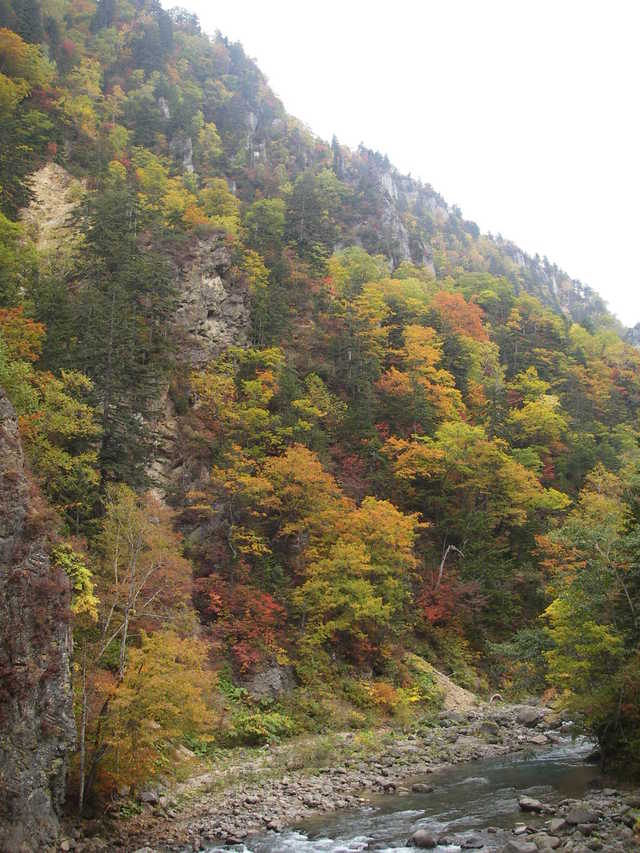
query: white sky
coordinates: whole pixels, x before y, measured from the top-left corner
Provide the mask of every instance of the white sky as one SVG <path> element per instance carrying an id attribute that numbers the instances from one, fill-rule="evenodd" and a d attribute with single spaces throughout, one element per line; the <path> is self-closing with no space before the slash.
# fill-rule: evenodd
<path id="1" fill-rule="evenodd" d="M 502 234 L 532 254 L 538 252 L 598 291 L 627 326 L 640 322 L 640 257 L 638 253 L 638 204 L 640 200 L 640 115 L 638 108 L 640 76 L 640 3 L 635 0 L 471 0 L 324 0 L 312 3 L 299 0 L 216 0 L 182 0 L 182 4 L 198 14 L 204 31 L 213 34 L 217 28 L 254 58 L 288 111 L 302 120 L 319 136 L 355 147 L 361 142 L 388 155 L 394 166 L 426 181 L 484 230 Z"/>

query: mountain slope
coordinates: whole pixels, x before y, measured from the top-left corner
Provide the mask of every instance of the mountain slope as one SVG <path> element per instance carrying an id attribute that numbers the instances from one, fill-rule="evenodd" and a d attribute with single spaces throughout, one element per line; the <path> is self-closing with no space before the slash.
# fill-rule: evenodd
<path id="1" fill-rule="evenodd" d="M 607 756 L 633 766 L 637 732 L 639 572 L 640 356 L 596 295 L 549 264 L 479 230 L 429 188 L 399 174 L 380 154 L 319 140 L 286 112 L 241 46 L 201 34 L 197 20 L 183 9 L 167 13 L 154 0 L 3 0 L 0 53 L 0 383 L 17 412 L 26 455 L 54 513 L 48 517 L 58 562 L 72 581 L 73 669 L 78 744 L 69 775 L 70 797 L 81 809 L 127 785 L 133 791 L 161 772 L 181 745 L 200 753 L 312 732 L 432 718 L 442 699 L 432 667 L 467 689 L 529 695 L 551 689 L 600 740 Z"/>

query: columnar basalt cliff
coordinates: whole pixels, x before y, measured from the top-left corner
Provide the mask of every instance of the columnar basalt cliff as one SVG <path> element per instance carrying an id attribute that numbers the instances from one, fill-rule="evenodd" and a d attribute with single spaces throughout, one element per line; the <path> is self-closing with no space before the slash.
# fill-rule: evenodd
<path id="1" fill-rule="evenodd" d="M 25 467 L 16 415 L 4 392 L 0 388 L 0 849 L 6 853 L 14 851 L 41 851 L 57 837 L 58 816 L 64 796 L 66 757 L 74 741 L 74 728 L 69 666 L 70 641 L 67 616 L 70 600 L 69 581 L 64 573 L 50 563 L 42 517 L 44 504 Z"/>

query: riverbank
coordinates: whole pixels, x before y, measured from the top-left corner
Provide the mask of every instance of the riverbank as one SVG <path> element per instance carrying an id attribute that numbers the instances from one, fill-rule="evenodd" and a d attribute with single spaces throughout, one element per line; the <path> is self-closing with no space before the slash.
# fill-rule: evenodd
<path id="1" fill-rule="evenodd" d="M 523 812 L 523 821 L 514 828 L 514 837 L 503 847 L 503 853 L 535 853 L 546 850 L 581 851 L 630 851 L 640 849 L 640 838 L 634 834 L 640 802 L 640 792 L 597 786 L 579 799 L 564 799 L 557 803 L 550 802 L 545 798 L 541 801 L 525 797 L 520 800 L 520 807 Z"/>
<path id="2" fill-rule="evenodd" d="M 267 830 L 279 831 L 319 813 L 358 808 L 380 794 L 402 793 L 416 777 L 424 777 L 448 766 L 462 762 L 547 748 L 563 739 L 563 723 L 547 709 L 536 707 L 487 705 L 460 711 L 443 711 L 436 720 L 426 720 L 408 734 L 385 729 L 369 733 L 335 735 L 331 738 L 308 738 L 260 750 L 248 761 L 233 768 L 233 774 L 208 773 L 170 790 L 143 791 L 140 815 L 77 828 L 69 832 L 68 848 L 83 853 L 105 850 L 130 853 L 140 849 L 167 851 L 200 850 L 211 844 L 234 844 Z"/>

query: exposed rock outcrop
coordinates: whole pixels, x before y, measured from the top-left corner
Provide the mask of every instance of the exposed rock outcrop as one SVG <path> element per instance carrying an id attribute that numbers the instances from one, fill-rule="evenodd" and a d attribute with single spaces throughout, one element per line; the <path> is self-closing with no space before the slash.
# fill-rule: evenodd
<path id="1" fill-rule="evenodd" d="M 62 253 L 68 252 L 70 241 L 77 237 L 78 230 L 74 230 L 71 219 L 85 189 L 83 182 L 75 178 L 60 165 L 50 161 L 31 175 L 31 187 L 33 191 L 33 199 L 27 208 L 22 211 L 21 218 L 37 249 L 46 255 L 51 254 L 55 256 L 59 268 Z"/>
<path id="2" fill-rule="evenodd" d="M 243 346 L 248 342 L 250 326 L 250 301 L 246 282 L 232 270 L 231 252 L 223 236 L 198 241 L 176 264 L 174 272 L 177 300 L 174 322 L 176 341 L 176 355 L 179 362 L 179 372 L 202 368 L 229 346 Z M 177 443 L 179 428 L 177 413 L 171 397 L 167 390 L 158 398 L 154 420 L 154 453 L 147 472 L 157 488 L 156 493 L 160 499 L 172 487 L 184 485 L 182 481 L 187 474 Z"/>
<path id="3" fill-rule="evenodd" d="M 626 341 L 637 348 L 640 347 L 640 322 L 627 331 L 625 338 Z"/>
<path id="4" fill-rule="evenodd" d="M 277 699 L 293 690 L 296 684 L 292 667 L 280 665 L 275 663 L 254 674 L 242 684 L 253 698 L 260 700 L 270 700 Z"/>
<path id="5" fill-rule="evenodd" d="M 65 574 L 51 565 L 44 531 L 46 507 L 25 468 L 16 415 L 4 392 L 0 388 L 0 849 L 5 853 L 40 851 L 57 838 L 58 816 L 64 796 L 66 757 L 75 737 L 69 667 L 70 641 L 67 615 L 70 601 L 69 581 Z"/>
<path id="6" fill-rule="evenodd" d="M 227 347 L 247 343 L 250 318 L 249 296 L 245 283 L 231 274 L 231 254 L 223 238 L 198 241 L 175 273 L 178 293 L 178 305 L 175 316 L 175 325 L 182 339 L 179 351 L 181 361 L 193 367 L 201 367 Z"/>

